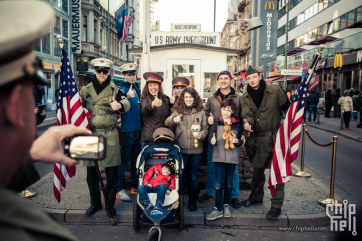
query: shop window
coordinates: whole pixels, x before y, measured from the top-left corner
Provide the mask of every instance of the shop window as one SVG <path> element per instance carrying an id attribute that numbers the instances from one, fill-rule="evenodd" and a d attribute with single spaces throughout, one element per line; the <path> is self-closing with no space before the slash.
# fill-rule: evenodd
<path id="1" fill-rule="evenodd" d="M 333 20 L 333 32 L 339 31 L 340 29 L 340 21 L 341 21 L 340 17 L 338 18 L 337 18 Z"/>
<path id="2" fill-rule="evenodd" d="M 354 24 L 355 16 L 355 10 L 352 10 L 354 11 L 350 11 L 348 14 L 347 21 L 347 27 L 353 24 Z"/>
<path id="3" fill-rule="evenodd" d="M 217 89 L 218 87 L 217 83 L 216 78 L 218 74 L 219 73 L 204 73 L 203 93 L 203 98 L 209 98 L 213 92 L 214 93 Z"/>

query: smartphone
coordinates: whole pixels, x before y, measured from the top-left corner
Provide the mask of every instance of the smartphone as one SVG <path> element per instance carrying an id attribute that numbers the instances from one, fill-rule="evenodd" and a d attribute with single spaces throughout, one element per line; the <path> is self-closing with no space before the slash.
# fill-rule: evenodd
<path id="1" fill-rule="evenodd" d="M 45 104 L 41 105 L 38 105 L 37 107 L 39 110 L 38 114 L 40 115 L 44 110 L 46 106 Z"/>
<path id="2" fill-rule="evenodd" d="M 106 158 L 106 152 L 107 140 L 106 136 L 102 135 L 93 134 L 91 135 L 77 135 L 69 138 L 65 138 L 62 143 L 63 148 L 65 155 L 66 155 L 73 159 L 82 160 L 102 160 Z"/>

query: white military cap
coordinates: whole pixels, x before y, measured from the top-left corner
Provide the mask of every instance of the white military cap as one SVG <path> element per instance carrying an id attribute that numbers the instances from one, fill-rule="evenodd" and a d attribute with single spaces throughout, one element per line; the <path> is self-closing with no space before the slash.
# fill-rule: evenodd
<path id="1" fill-rule="evenodd" d="M 98 59 L 94 59 L 91 61 L 91 65 L 95 68 L 93 69 L 109 69 L 115 64 L 112 61 L 105 58 L 96 58 Z"/>
<path id="2" fill-rule="evenodd" d="M 0 1 L 0 71 L 1 75 L 0 80 L 0 86 L 4 85 L 23 77 L 28 76 L 33 79 L 35 83 L 43 85 L 48 84 L 48 82 L 41 71 L 42 65 L 41 61 L 36 58 L 33 48 L 40 40 L 44 35 L 48 34 L 49 30 L 53 26 L 54 12 L 52 8 L 49 4 L 38 1 Z"/>
<path id="3" fill-rule="evenodd" d="M 139 67 L 139 65 L 134 63 L 130 63 L 122 65 L 119 69 L 121 70 L 123 74 L 136 74 Z"/>

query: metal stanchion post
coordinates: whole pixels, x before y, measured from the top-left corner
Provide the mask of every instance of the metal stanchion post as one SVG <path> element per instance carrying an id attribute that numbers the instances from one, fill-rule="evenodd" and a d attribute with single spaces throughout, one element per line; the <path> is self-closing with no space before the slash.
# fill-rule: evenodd
<path id="1" fill-rule="evenodd" d="M 307 132 L 306 124 L 303 124 L 303 128 L 302 141 L 302 146 L 301 163 L 301 167 L 299 172 L 293 175 L 295 176 L 305 178 L 310 178 L 311 176 L 311 174 L 305 173 L 304 170 L 304 165 L 305 149 L 305 140 L 306 130 Z"/>
<path id="2" fill-rule="evenodd" d="M 333 136 L 333 140 L 332 141 L 333 145 L 332 154 L 332 163 L 331 174 L 330 193 L 330 197 L 326 199 L 320 199 L 319 202 L 321 205 L 326 206 L 327 204 L 336 205 L 340 205 L 341 203 L 334 199 L 334 191 L 335 177 L 336 159 L 337 148 L 338 136 Z"/>

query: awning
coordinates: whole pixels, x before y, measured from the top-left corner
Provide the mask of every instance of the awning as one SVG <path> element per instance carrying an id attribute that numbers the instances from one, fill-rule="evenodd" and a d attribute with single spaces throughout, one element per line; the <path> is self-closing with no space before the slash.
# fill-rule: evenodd
<path id="1" fill-rule="evenodd" d="M 307 50 L 307 49 L 296 47 L 298 48 L 295 48 L 291 50 L 290 49 L 287 53 L 287 56 L 295 55 L 296 54 Z M 285 56 L 285 53 L 284 53 L 282 54 L 281 55 L 281 56 Z"/>
<path id="2" fill-rule="evenodd" d="M 275 80 L 280 78 L 280 76 L 274 77 L 276 76 L 265 79 L 265 81 L 267 84 L 271 84 L 272 81 L 276 81 Z"/>
<path id="3" fill-rule="evenodd" d="M 302 76 L 296 76 L 290 75 L 292 76 L 287 76 L 286 80 L 289 81 L 294 81 L 302 78 L 300 77 Z M 279 82 L 284 81 L 284 76 L 278 76 L 278 78 L 272 81 L 275 82 Z"/>
<path id="4" fill-rule="evenodd" d="M 338 39 L 338 38 L 330 36 L 326 36 L 324 37 L 323 37 L 319 39 L 313 41 L 307 44 L 308 45 L 316 45 L 325 44 L 325 43 L 333 41 Z"/>

